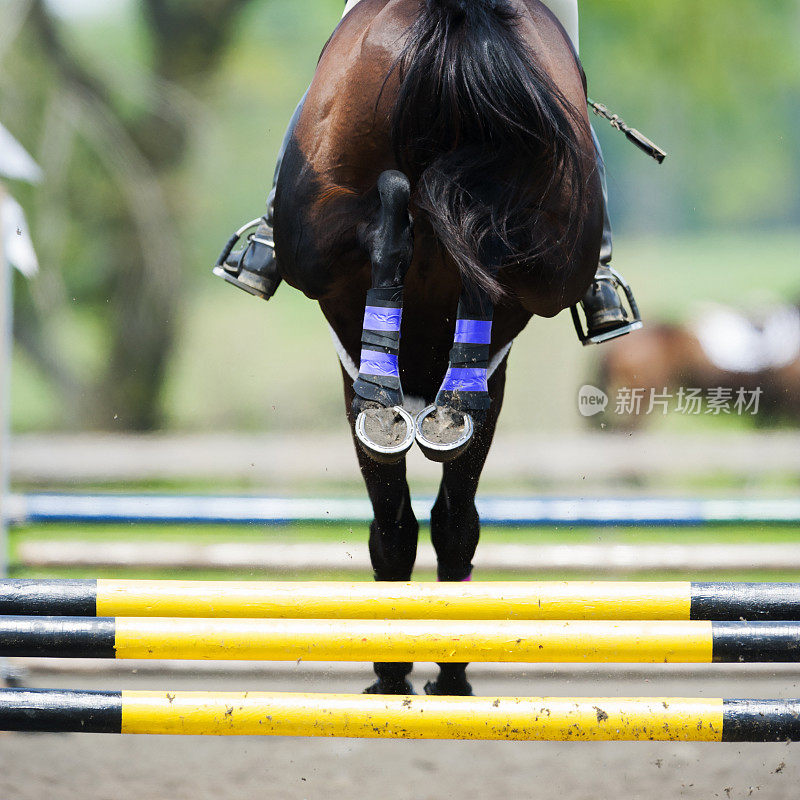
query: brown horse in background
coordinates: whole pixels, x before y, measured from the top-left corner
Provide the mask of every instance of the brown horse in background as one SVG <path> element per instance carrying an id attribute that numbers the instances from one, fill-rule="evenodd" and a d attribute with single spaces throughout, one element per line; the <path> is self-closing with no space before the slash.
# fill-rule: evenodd
<path id="1" fill-rule="evenodd" d="M 736 352 L 732 353 L 732 363 L 724 366 L 716 363 L 704 346 L 703 336 L 698 330 L 698 323 L 662 323 L 649 326 L 635 335 L 609 343 L 600 354 L 597 384 L 613 400 L 621 388 L 643 388 L 647 397 L 652 392 L 677 391 L 680 387 L 700 389 L 705 394 L 717 388 L 729 390 L 734 395 L 741 389 L 750 396 L 758 392 L 758 414 L 751 416 L 757 425 L 774 424 L 781 421 L 800 423 L 800 355 L 758 368 L 735 368 Z M 648 420 L 645 414 L 606 414 L 602 417 L 606 424 L 629 430 L 641 427 Z M 757 330 L 759 320 L 740 319 Z"/>
<path id="2" fill-rule="evenodd" d="M 275 200 L 275 250 L 281 276 L 318 303 L 341 345 L 346 408 L 351 427 L 366 414 L 401 404 L 403 390 L 436 405 L 435 416 L 454 411 L 456 422 L 475 421 L 471 443 L 433 457 L 445 462 L 439 493 L 431 513 L 431 533 L 441 581 L 468 581 L 480 531 L 474 496 L 503 401 L 507 348 L 534 315 L 550 318 L 581 299 L 597 268 L 602 222 L 599 183 L 587 115 L 584 75 L 567 35 L 552 13 L 538 0 L 363 0 L 342 20 L 325 47 L 280 169 Z M 418 524 L 412 511 L 403 458 L 386 460 L 360 434 L 356 453 L 374 512 L 368 545 L 376 580 L 410 581 L 416 555 Z M 378 680 L 368 692 L 409 693 L 411 664 L 375 664 Z M 425 688 L 429 693 L 470 694 L 463 664 L 441 664 L 438 680 Z M 399 355 L 399 373 L 375 383 L 364 366 L 364 345 L 388 371 Z M 381 331 L 362 330 L 367 296 L 387 298 L 376 317 L 372 300 L 365 314 L 380 319 Z M 459 339 L 459 326 L 465 320 L 467 330 L 476 322 L 489 339 Z M 441 383 L 455 365 L 454 373 L 483 374 L 483 381 Z M 402 340 L 392 325 L 402 303 Z M 354 390 L 352 368 L 361 354 L 361 370 Z"/>

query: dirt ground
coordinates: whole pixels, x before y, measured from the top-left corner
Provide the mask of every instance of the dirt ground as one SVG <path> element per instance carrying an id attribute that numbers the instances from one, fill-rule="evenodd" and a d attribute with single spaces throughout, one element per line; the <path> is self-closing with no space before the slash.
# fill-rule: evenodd
<path id="1" fill-rule="evenodd" d="M 797 798 L 800 775 L 800 744 L 592 743 L 542 743 L 271 738 L 267 737 L 159 737 L 80 734 L 0 734 L 0 800 L 31 800 L 72 797 L 84 800 L 216 800 L 254 798 L 316 800 L 323 798 L 412 798 L 416 800 L 523 798 L 570 800 L 700 798 Z M 800 673 L 752 676 L 709 673 L 690 681 L 674 676 L 636 674 L 626 679 L 599 674 L 560 675 L 554 668 L 553 675 L 510 678 L 473 675 L 476 693 L 487 695 L 800 697 Z M 367 683 L 367 667 L 363 678 L 352 675 L 315 676 L 301 681 L 291 675 L 222 677 L 213 675 L 35 675 L 32 683 L 40 687 L 310 691 L 358 692 Z M 414 673 L 418 689 L 435 668 L 422 664 Z"/>

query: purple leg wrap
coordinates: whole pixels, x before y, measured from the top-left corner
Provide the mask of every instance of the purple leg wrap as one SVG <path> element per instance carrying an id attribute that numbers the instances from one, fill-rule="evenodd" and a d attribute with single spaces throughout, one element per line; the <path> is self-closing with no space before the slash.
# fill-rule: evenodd
<path id="1" fill-rule="evenodd" d="M 363 399 L 376 401 L 385 408 L 403 404 L 403 397 L 399 373 L 398 358 L 402 312 L 402 300 L 403 286 L 398 287 L 369 289 L 367 295 L 362 334 L 362 345 L 359 375 L 354 384 L 354 392 Z"/>
<path id="2" fill-rule="evenodd" d="M 453 346 L 450 352 L 449 365 L 435 402 L 437 406 L 446 406 L 464 411 L 478 411 L 488 409 L 490 402 L 488 391 L 488 367 L 492 325 L 491 307 L 486 311 L 478 311 L 474 308 L 468 309 L 463 299 L 459 304 Z"/>

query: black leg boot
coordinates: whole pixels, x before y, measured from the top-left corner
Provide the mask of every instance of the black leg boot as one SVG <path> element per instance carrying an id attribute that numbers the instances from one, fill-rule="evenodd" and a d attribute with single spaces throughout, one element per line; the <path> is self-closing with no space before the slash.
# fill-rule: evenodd
<path id="1" fill-rule="evenodd" d="M 642 327 L 638 308 L 630 288 L 621 276 L 610 265 L 612 254 L 612 232 L 608 208 L 608 192 L 604 164 L 599 142 L 593 128 L 592 134 L 596 149 L 598 169 L 601 181 L 603 200 L 603 234 L 598 268 L 595 277 L 581 302 L 586 320 L 586 333 L 582 328 L 576 307 L 572 307 L 571 311 L 579 338 L 584 345 L 606 341 L 626 334 Z M 630 317 L 623 303 L 621 291 L 626 298 L 630 307 Z"/>
<path id="2" fill-rule="evenodd" d="M 231 237 L 212 271 L 231 284 L 255 296 L 268 300 L 273 296 L 281 281 L 281 277 L 276 259 L 273 232 L 273 223 L 275 191 L 284 155 L 298 121 L 305 99 L 304 95 L 294 112 L 283 139 L 274 172 L 273 185 L 268 197 L 266 214 L 242 227 Z M 244 247 L 237 250 L 232 250 L 244 234 L 251 230 Z"/>

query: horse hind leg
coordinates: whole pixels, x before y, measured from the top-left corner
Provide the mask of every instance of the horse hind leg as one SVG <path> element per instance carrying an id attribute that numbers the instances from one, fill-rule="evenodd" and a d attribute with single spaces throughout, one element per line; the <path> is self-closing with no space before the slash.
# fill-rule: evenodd
<path id="1" fill-rule="evenodd" d="M 375 581 L 410 581 L 416 556 L 419 526 L 412 510 L 410 494 L 405 475 L 405 461 L 390 465 L 373 462 L 363 451 L 359 453 L 360 465 L 374 511 L 374 518 L 370 526 L 369 549 Z M 378 679 L 364 690 L 366 694 L 415 694 L 408 677 L 414 665 L 409 662 L 377 662 L 372 666 Z"/>
<path id="2" fill-rule="evenodd" d="M 480 537 L 480 522 L 475 499 L 480 478 L 493 438 L 504 395 L 506 368 L 507 361 L 503 360 L 488 382 L 491 405 L 475 434 L 475 439 L 470 448 L 455 459 L 443 465 L 443 472 L 439 490 L 430 518 L 431 538 L 437 557 L 437 577 L 439 581 L 457 582 L 470 580 L 472 576 L 472 562 Z M 466 677 L 467 663 L 439 663 L 439 677 L 424 686 L 426 694 L 439 695 L 472 695 L 472 688 Z"/>
<path id="3" fill-rule="evenodd" d="M 404 282 L 412 257 L 411 223 L 408 208 L 410 185 L 405 175 L 397 171 L 387 171 L 380 174 L 377 185 L 381 205 L 374 219 L 359 231 L 360 241 L 369 254 L 372 270 L 372 286 L 367 294 L 362 335 L 362 347 L 359 377 L 347 390 L 354 434 L 360 467 L 374 511 L 374 519 L 370 526 L 369 549 L 375 579 L 382 581 L 410 581 L 416 555 L 418 524 L 414 516 L 405 475 L 404 455 L 414 442 L 413 418 L 402 409 L 403 396 L 399 373 L 398 358 Z M 414 694 L 408 678 L 413 666 L 410 662 L 376 662 L 373 667 L 378 679 L 364 691 L 369 694 Z"/>
<path id="4" fill-rule="evenodd" d="M 448 462 L 462 455 L 472 443 L 476 427 L 483 423 L 491 402 L 487 382 L 493 311 L 491 300 L 481 289 L 464 284 L 459 300 L 453 346 L 450 353 L 448 370 L 433 404 L 422 410 L 415 420 L 417 442 L 426 457 L 433 461 Z"/>
<path id="5" fill-rule="evenodd" d="M 356 451 L 359 464 L 373 510 L 374 517 L 370 526 L 369 550 L 375 581 L 410 581 L 416 556 L 419 526 L 412 509 L 410 493 L 406 478 L 405 460 L 392 464 L 380 463 L 371 458 L 362 446 L 357 446 Z M 413 665 L 408 662 L 378 662 L 373 665 L 378 679 L 364 691 L 369 694 L 415 694 L 408 677 Z M 353 386 L 343 369 L 345 380 L 345 399 L 349 420 L 355 437 L 355 408 Z"/>
<path id="6" fill-rule="evenodd" d="M 400 461 L 413 444 L 415 431 L 413 419 L 402 407 L 403 395 L 399 372 L 398 358 L 403 299 L 403 285 L 411 260 L 413 250 L 411 224 L 408 208 L 410 185 L 406 176 L 398 171 L 390 170 L 380 174 L 377 184 L 380 205 L 376 218 L 360 230 L 360 240 L 369 254 L 372 270 L 372 287 L 367 293 L 362 336 L 362 346 L 359 375 L 353 386 L 355 395 L 352 408 L 355 419 L 355 435 L 359 444 L 370 457 L 379 462 L 389 464 Z"/>

